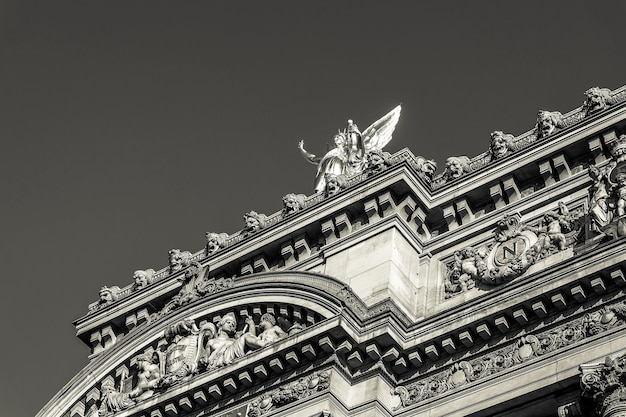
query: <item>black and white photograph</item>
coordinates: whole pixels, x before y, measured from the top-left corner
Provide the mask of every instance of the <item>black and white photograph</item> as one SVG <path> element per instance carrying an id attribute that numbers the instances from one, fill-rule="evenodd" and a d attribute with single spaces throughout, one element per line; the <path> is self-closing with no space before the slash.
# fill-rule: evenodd
<path id="1" fill-rule="evenodd" d="M 66 1 L 0 0 L 0 239 L 2 258 L 0 416 L 18 417 L 626 417 L 626 3 L 617 1 L 324 1 Z"/>

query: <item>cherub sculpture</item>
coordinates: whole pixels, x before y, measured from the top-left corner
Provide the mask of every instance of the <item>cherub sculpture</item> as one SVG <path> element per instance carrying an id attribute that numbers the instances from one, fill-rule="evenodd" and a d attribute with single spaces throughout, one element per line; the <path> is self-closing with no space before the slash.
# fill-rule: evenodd
<path id="1" fill-rule="evenodd" d="M 611 90 L 606 88 L 593 87 L 589 89 L 584 93 L 585 99 L 582 109 L 586 116 L 598 111 L 602 110 L 611 104 Z"/>
<path id="2" fill-rule="evenodd" d="M 363 172 L 367 162 L 365 157 L 366 153 L 375 149 L 381 150 L 390 140 L 400 117 L 401 107 L 397 106 L 389 113 L 375 122 L 361 134 L 356 124 L 349 120 L 347 129 L 334 136 L 334 146 L 322 158 L 304 150 L 304 141 L 300 141 L 298 147 L 306 160 L 318 166 L 314 185 L 316 193 L 325 190 L 325 174 L 349 176 Z"/>

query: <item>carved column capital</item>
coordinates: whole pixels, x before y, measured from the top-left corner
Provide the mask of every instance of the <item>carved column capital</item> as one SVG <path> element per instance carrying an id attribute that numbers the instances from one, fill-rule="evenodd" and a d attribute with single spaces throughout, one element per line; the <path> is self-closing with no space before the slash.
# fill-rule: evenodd
<path id="1" fill-rule="evenodd" d="M 596 415 L 600 417 L 626 417 L 626 354 L 614 359 L 606 358 L 604 363 L 596 364 L 585 364 L 581 365 L 581 394 L 582 400 L 592 400 Z"/>

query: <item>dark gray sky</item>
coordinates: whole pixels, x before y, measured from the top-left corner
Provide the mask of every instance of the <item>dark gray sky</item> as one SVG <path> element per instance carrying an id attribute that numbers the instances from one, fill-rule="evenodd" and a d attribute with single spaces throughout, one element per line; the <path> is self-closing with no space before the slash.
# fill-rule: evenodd
<path id="1" fill-rule="evenodd" d="M 363 128 L 402 102 L 402 117 L 387 151 L 394 152 L 408 146 L 414 153 L 437 160 L 441 171 L 447 155 L 477 155 L 487 149 L 490 131 L 500 130 L 517 135 L 534 127 L 537 109 L 568 111 L 582 104 L 584 90 L 595 85 L 614 89 L 626 84 L 625 24 L 626 6 L 623 2 L 339 1 L 295 2 L 262 1 L 203 2 L 0 1 L 0 219 L 2 266 L 0 415 L 23 417 L 32 416 L 87 363 L 88 348 L 74 337 L 73 320 L 85 314 L 102 285 L 128 285 L 135 269 L 164 268 L 171 247 L 195 252 L 203 247 L 205 231 L 233 233 L 243 227 L 243 214 L 251 210 L 269 214 L 281 209 L 281 197 L 290 192 L 311 194 L 315 168 L 300 157 L 295 146 L 300 138 L 313 153 L 323 153 L 335 132 L 351 117 Z"/>

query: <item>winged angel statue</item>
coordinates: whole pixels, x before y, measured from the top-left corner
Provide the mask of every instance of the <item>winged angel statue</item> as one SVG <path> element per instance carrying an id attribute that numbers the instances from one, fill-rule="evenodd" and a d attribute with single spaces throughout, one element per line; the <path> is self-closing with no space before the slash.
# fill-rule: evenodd
<path id="1" fill-rule="evenodd" d="M 318 165 L 315 181 L 315 192 L 324 191 L 326 181 L 325 178 L 326 174 L 351 176 L 361 172 L 367 167 L 368 154 L 376 150 L 380 151 L 392 138 L 393 132 L 399 120 L 401 109 L 399 105 L 390 112 L 375 122 L 361 134 L 357 126 L 352 120 L 348 120 L 348 127 L 334 136 L 335 147 L 331 149 L 322 157 L 317 156 L 304 150 L 304 141 L 300 141 L 298 146 L 304 158 L 311 163 Z"/>

